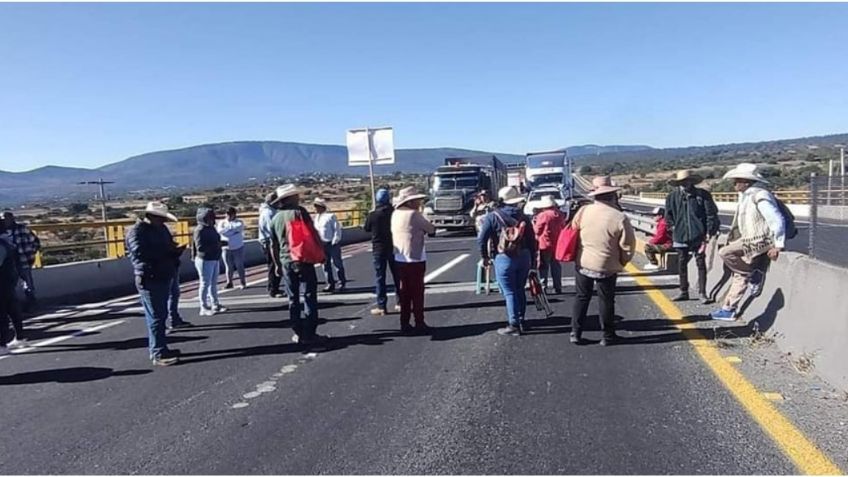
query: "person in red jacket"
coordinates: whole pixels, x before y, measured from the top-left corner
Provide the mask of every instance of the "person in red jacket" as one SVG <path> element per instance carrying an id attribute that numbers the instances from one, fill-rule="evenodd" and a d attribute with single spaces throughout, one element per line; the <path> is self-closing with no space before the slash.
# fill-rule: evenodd
<path id="1" fill-rule="evenodd" d="M 539 207 L 540 211 L 534 218 L 534 230 L 538 244 L 539 254 L 539 268 L 540 278 L 544 287 L 548 289 L 548 273 L 549 269 L 553 284 L 553 288 L 556 294 L 562 294 L 562 273 L 561 264 L 554 257 L 558 237 L 566 222 L 564 214 L 560 210 L 551 195 L 547 195 L 542 198 Z"/>
<path id="2" fill-rule="evenodd" d="M 656 233 L 652 238 L 645 246 L 645 254 L 650 263 L 643 268 L 646 270 L 656 270 L 660 267 L 656 255 L 665 253 L 672 249 L 673 242 L 670 230 L 665 219 L 665 210 L 661 207 L 656 207 L 652 212 L 656 220 Z"/>

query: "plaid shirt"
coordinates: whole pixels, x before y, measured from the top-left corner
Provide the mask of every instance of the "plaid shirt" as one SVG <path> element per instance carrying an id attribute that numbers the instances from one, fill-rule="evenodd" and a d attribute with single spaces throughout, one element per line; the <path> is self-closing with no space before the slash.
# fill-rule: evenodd
<path id="1" fill-rule="evenodd" d="M 32 232 L 24 224 L 15 224 L 11 232 L 11 238 L 17 249 L 21 266 L 29 269 L 35 261 L 36 253 L 40 250 L 41 246 L 40 241 L 36 235 Z"/>

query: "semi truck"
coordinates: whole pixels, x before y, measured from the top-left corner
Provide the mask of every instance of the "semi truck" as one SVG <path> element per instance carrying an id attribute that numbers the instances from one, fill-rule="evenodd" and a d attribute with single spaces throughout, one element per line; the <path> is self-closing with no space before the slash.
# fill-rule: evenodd
<path id="1" fill-rule="evenodd" d="M 526 159 L 526 178 L 528 185 L 531 190 L 544 186 L 556 185 L 562 189 L 564 197 L 569 200 L 573 197 L 574 182 L 573 181 L 571 160 L 568 158 L 565 150 L 557 151 L 534 153 L 527 153 L 525 157 Z"/>
<path id="2" fill-rule="evenodd" d="M 439 166 L 429 180 L 430 198 L 424 209 L 425 217 L 438 228 L 447 229 L 475 229 L 475 221 L 471 214 L 476 195 L 483 191 L 487 191 L 491 199 L 495 199 L 500 188 L 506 186 L 507 176 L 506 166 L 495 156 L 446 157 L 443 166 Z"/>

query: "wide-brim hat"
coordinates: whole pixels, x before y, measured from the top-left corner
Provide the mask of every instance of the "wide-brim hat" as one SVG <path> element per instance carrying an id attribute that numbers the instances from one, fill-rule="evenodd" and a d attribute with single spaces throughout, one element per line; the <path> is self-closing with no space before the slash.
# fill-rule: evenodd
<path id="1" fill-rule="evenodd" d="M 285 184 L 278 187 L 275 192 L 276 194 L 276 198 L 273 203 L 279 202 L 286 198 L 294 196 L 299 195 L 300 191 L 294 184 Z"/>
<path id="2" fill-rule="evenodd" d="M 318 197 L 313 200 L 313 205 L 319 207 L 323 207 L 321 208 L 327 209 L 327 205 L 325 200 L 322 198 Z"/>
<path id="3" fill-rule="evenodd" d="M 517 188 L 513 186 L 506 186 L 498 190 L 498 198 L 505 204 L 511 205 L 518 204 L 525 201 L 525 197 L 521 195 Z"/>
<path id="4" fill-rule="evenodd" d="M 664 208 L 659 206 L 656 207 L 651 210 L 652 215 L 659 215 L 664 214 Z"/>
<path id="5" fill-rule="evenodd" d="M 724 175 L 724 179 L 737 179 L 748 180 L 754 182 L 768 183 L 768 181 L 761 175 L 757 172 L 757 165 L 750 163 L 740 163 L 733 169 L 729 171 Z"/>
<path id="6" fill-rule="evenodd" d="M 703 181 L 703 177 L 697 174 L 691 170 L 681 170 L 676 173 L 675 177 L 667 181 L 672 185 L 679 185 L 683 182 L 687 180 L 691 181 L 694 184 L 698 184 Z"/>
<path id="7" fill-rule="evenodd" d="M 621 187 L 613 186 L 611 178 L 608 176 L 599 176 L 592 179 L 593 190 L 588 193 L 587 196 L 592 197 L 608 194 L 620 191 Z"/>
<path id="8" fill-rule="evenodd" d="M 394 206 L 399 207 L 406 203 L 410 201 L 424 199 L 429 197 L 425 194 L 418 193 L 414 187 L 410 186 L 400 190 L 394 201 Z"/>
<path id="9" fill-rule="evenodd" d="M 541 198 L 537 208 L 544 209 L 550 208 L 557 207 L 557 205 L 552 195 L 546 195 Z"/>
<path id="10" fill-rule="evenodd" d="M 156 201 L 152 201 L 147 204 L 144 213 L 147 215 L 151 215 L 161 217 L 166 219 L 166 220 L 175 222 L 178 221 L 177 217 L 170 213 L 166 204 Z"/>

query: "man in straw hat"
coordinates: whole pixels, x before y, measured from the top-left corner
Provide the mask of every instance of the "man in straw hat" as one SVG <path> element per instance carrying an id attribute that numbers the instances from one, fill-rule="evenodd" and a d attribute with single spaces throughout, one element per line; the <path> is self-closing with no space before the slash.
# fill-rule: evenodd
<path id="1" fill-rule="evenodd" d="M 688 273 L 688 264 L 694 254 L 698 271 L 698 295 L 705 304 L 708 300 L 706 293 L 707 270 L 705 256 L 706 244 L 711 236 L 717 236 L 720 231 L 720 224 L 717 207 L 709 191 L 694 186 L 704 181 L 702 177 L 689 170 L 681 170 L 668 182 L 676 188 L 666 197 L 665 216 L 668 226 L 672 228 L 673 248 L 679 253 L 679 269 L 680 293 L 672 299 L 676 301 L 685 301 L 690 299 Z"/>
<path id="2" fill-rule="evenodd" d="M 184 253 L 185 247 L 176 245 L 165 223 L 169 221 L 177 221 L 176 217 L 168 211 L 168 207 L 160 202 L 149 202 L 141 219 L 127 231 L 125 241 L 127 254 L 132 264 L 137 288 L 144 311 L 148 332 L 149 357 L 153 364 L 159 366 L 168 366 L 178 362 L 179 351 L 168 349 L 166 335 L 166 322 L 168 315 L 168 301 L 171 287 L 176 271 L 175 261 Z"/>
<path id="3" fill-rule="evenodd" d="M 272 254 L 278 274 L 282 277 L 289 300 L 289 314 L 294 334 L 292 341 L 306 345 L 324 342 L 329 338 L 317 333 L 318 319 L 317 278 L 314 264 L 297 262 L 292 259 L 287 238 L 287 225 L 298 218 L 306 222 L 314 231 L 314 225 L 308 212 L 300 206 L 299 189 L 293 184 L 285 184 L 276 189 L 275 207 L 279 210 L 271 222 L 272 234 Z M 303 303 L 301 303 L 301 284 L 304 288 Z"/>
<path id="4" fill-rule="evenodd" d="M 326 258 L 323 268 L 327 282 L 327 287 L 322 291 L 332 293 L 336 291 L 334 274 L 333 273 L 333 267 L 334 265 L 339 282 L 339 292 L 344 292 L 346 288 L 346 277 L 342 255 L 341 245 L 342 233 L 342 227 L 335 214 L 329 211 L 326 202 L 323 198 L 318 197 L 312 202 L 316 212 L 314 223 L 323 245 Z"/>
<path id="5" fill-rule="evenodd" d="M 276 273 L 271 246 L 271 239 L 273 232 L 271 228 L 271 223 L 277 211 L 273 205 L 277 197 L 275 191 L 268 194 L 259 208 L 258 229 L 258 238 L 265 255 L 268 271 L 267 291 L 272 298 L 282 294 L 280 287 L 281 277 Z"/>
<path id="6" fill-rule="evenodd" d="M 785 244 L 786 234 L 785 219 L 774 195 L 765 188 L 766 180 L 758 173 L 756 164 L 741 163 L 723 177 L 734 181 L 734 189 L 740 194 L 727 245 L 720 250 L 719 254 L 725 264 L 733 273 L 731 286 L 720 309 L 711 313 L 712 319 L 730 321 L 735 320 L 737 308 L 749 286 L 753 296 L 759 295 L 764 276 L 763 271 L 767 263 L 766 257 L 776 261 Z"/>
<path id="7" fill-rule="evenodd" d="M 548 289 L 548 279 L 549 271 L 552 278 L 553 288 L 556 294 L 562 294 L 562 273 L 561 264 L 554 257 L 558 237 L 565 225 L 566 219 L 560 210 L 552 195 L 544 195 L 538 207 L 540 211 L 535 217 L 533 224 L 534 231 L 538 245 L 539 255 L 539 272 L 541 281 L 544 287 Z"/>

